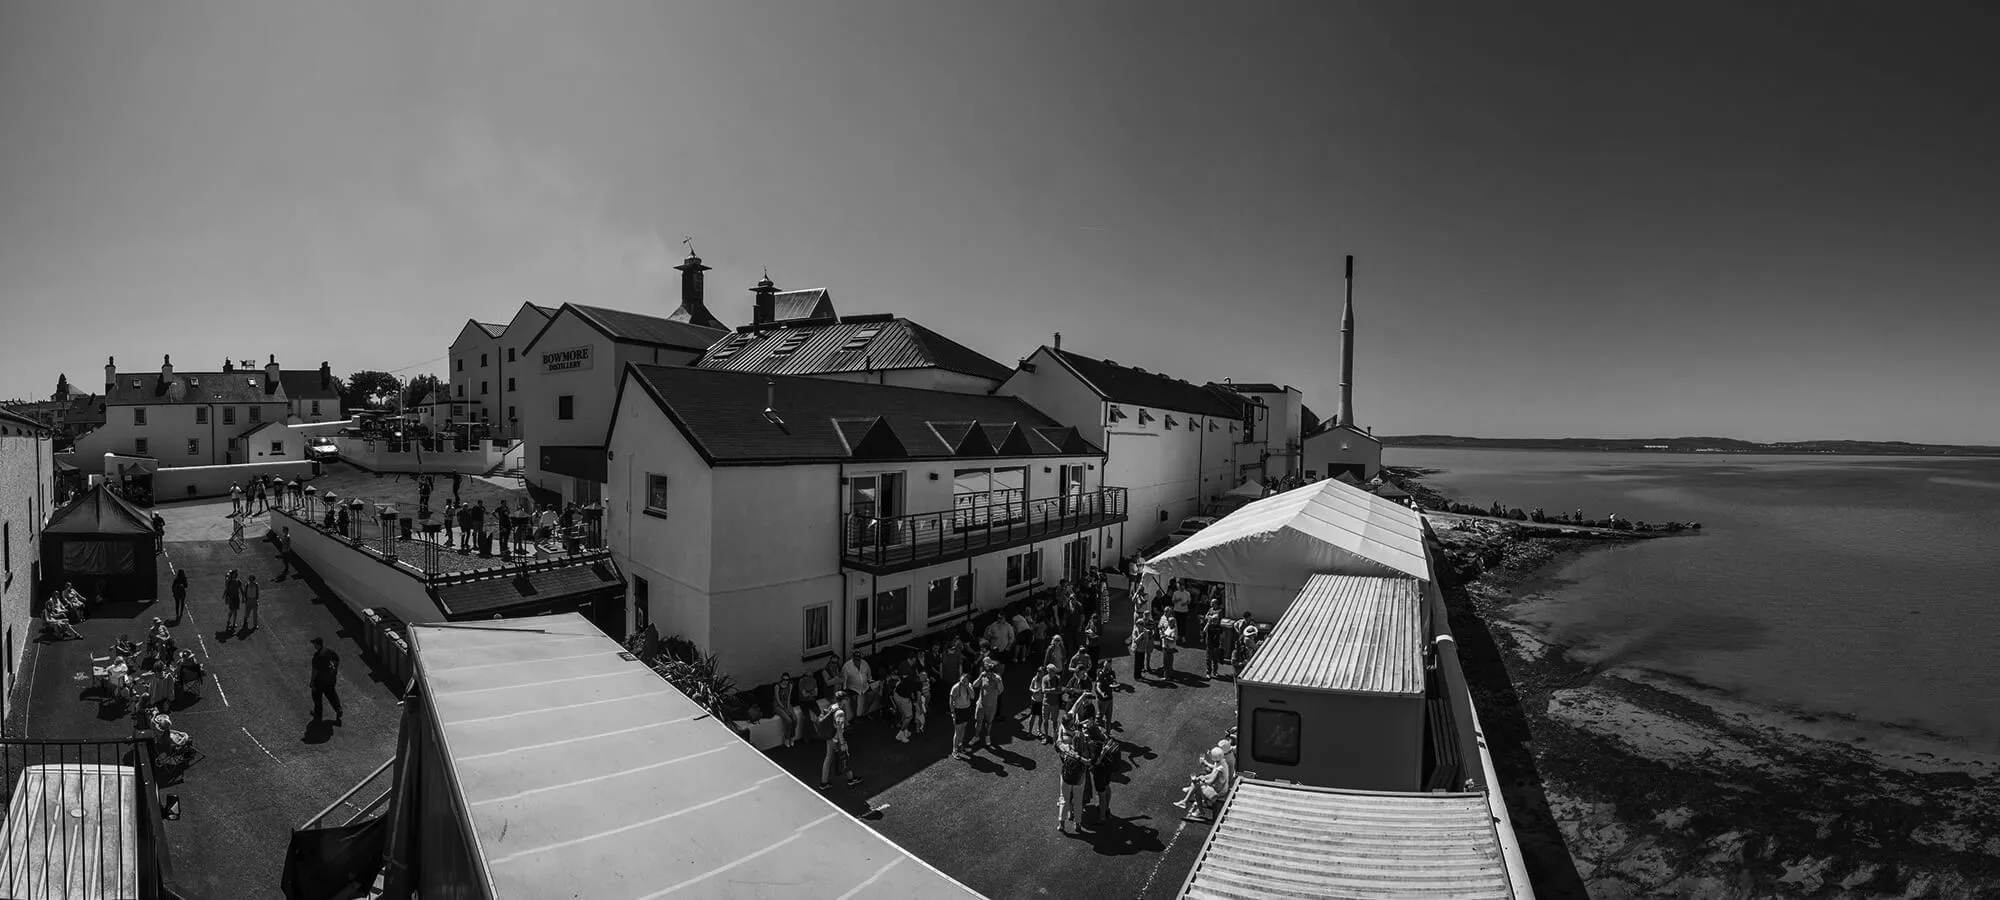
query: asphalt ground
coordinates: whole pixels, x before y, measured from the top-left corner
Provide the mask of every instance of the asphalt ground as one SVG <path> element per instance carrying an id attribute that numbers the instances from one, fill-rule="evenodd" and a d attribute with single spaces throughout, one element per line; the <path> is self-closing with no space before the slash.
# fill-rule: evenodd
<path id="1" fill-rule="evenodd" d="M 906 744 L 893 740 L 894 727 L 872 715 L 850 732 L 854 769 L 865 781 L 851 789 L 837 782 L 826 792 L 833 801 L 901 846 L 993 900 L 1036 898 L 1176 898 L 1211 825 L 1184 821 L 1178 801 L 1196 767 L 1196 757 L 1212 747 L 1236 721 L 1236 692 L 1226 673 L 1217 681 L 1202 677 L 1204 653 L 1184 647 L 1176 656 L 1177 679 L 1150 678 L 1135 687 L 1123 643 L 1131 606 L 1122 597 L 1114 602 L 1113 622 L 1125 623 L 1105 643 L 1123 686 L 1114 699 L 1115 736 L 1124 741 L 1127 763 L 1113 778 L 1110 820 L 1069 836 L 1057 830 L 1058 759 L 1054 748 L 1026 735 L 1020 715 L 1028 704 L 1029 664 L 1009 665 L 993 746 L 976 751 L 971 762 L 951 758 L 949 716 L 942 698 L 934 698 L 926 731 Z M 808 784 L 818 784 L 825 745 L 812 740 L 791 748 L 773 748 L 771 756 Z"/>
<path id="2" fill-rule="evenodd" d="M 21 687 L 28 695 L 7 732 L 33 738 L 125 738 L 133 735 L 133 720 L 123 702 L 98 702 L 99 691 L 75 677 L 89 671 L 91 652 L 102 655 L 120 633 L 139 641 L 154 615 L 166 619 L 178 643 L 202 656 L 207 674 L 198 696 L 182 694 L 171 711 L 176 728 L 189 733 L 203 753 L 183 769 L 171 766 L 160 772 L 165 791 L 181 799 L 182 819 L 166 824 L 176 882 L 209 899 L 277 897 L 290 832 L 331 803 L 393 755 L 401 710 L 387 682 L 370 668 L 357 641 L 362 626 L 313 575 L 278 577 L 280 566 L 260 524 L 243 554 L 232 551 L 226 541 L 170 542 L 160 573 L 159 602 L 108 602 L 78 627 L 86 639 L 32 645 Z M 339 687 L 345 715 L 341 726 L 312 721 L 308 677 L 313 636 L 322 637 L 342 658 Z M 230 568 L 259 576 L 261 626 L 246 634 L 225 632 L 221 584 Z M 180 569 L 191 578 L 187 622 L 174 623 L 169 583 Z M 177 533 L 176 516 L 203 515 L 205 504 L 162 508 L 171 535 Z"/>

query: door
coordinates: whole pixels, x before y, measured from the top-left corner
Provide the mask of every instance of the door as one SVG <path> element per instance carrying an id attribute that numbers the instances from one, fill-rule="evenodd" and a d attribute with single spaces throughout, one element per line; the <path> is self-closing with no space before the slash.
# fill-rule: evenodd
<path id="1" fill-rule="evenodd" d="M 901 522 L 895 520 L 902 512 L 904 489 L 904 472 L 850 476 L 848 498 L 849 526 L 847 530 L 848 549 L 874 546 L 878 543 L 893 544 L 900 540 Z"/>
<path id="2" fill-rule="evenodd" d="M 1058 490 L 1062 500 L 1061 512 L 1065 517 L 1087 513 L 1085 506 L 1085 465 L 1064 465 L 1059 468 Z"/>
<path id="3" fill-rule="evenodd" d="M 1089 568 L 1089 551 L 1093 540 L 1086 536 L 1063 543 L 1063 577 L 1073 582 L 1080 582 Z"/>

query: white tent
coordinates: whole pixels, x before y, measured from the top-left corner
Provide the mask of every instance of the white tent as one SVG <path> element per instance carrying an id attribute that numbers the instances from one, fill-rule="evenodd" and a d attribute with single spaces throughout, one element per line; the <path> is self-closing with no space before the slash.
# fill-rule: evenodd
<path id="1" fill-rule="evenodd" d="M 1265 492 L 1265 488 L 1263 484 L 1254 479 L 1249 479 L 1243 484 L 1224 493 L 1221 497 L 1228 498 L 1243 498 L 1251 500 L 1263 499 Z"/>
<path id="2" fill-rule="evenodd" d="M 1417 511 L 1338 480 L 1328 479 L 1254 502 L 1210 525 L 1146 564 L 1147 570 L 1161 578 L 1188 578 L 1229 584 L 1235 593 L 1228 612 L 1232 617 L 1248 610 L 1267 622 L 1275 622 L 1310 577 L 1315 574 L 1431 578 L 1422 518 Z"/>

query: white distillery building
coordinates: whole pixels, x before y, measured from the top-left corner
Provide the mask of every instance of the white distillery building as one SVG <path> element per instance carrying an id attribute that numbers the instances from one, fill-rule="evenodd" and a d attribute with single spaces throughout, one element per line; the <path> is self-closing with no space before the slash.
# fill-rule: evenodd
<path id="1" fill-rule="evenodd" d="M 105 424 L 76 440 L 75 459 L 88 470 L 106 453 L 151 458 L 162 468 L 234 464 L 254 461 L 246 435 L 264 424 L 286 425 L 294 406 L 283 386 L 283 372 L 273 357 L 264 368 L 237 368 L 227 363 L 223 371 L 199 372 L 176 371 L 168 356 L 158 371 L 119 373 L 112 359 L 105 365 Z M 267 456 L 273 448 L 269 441 L 261 446 Z M 322 414 L 339 408 L 321 405 Z"/>
<path id="2" fill-rule="evenodd" d="M 1359 427 L 1356 423 L 1352 393 L 1354 360 L 1353 256 L 1345 259 L 1347 289 L 1342 321 L 1340 396 L 1337 417 L 1305 438 L 1305 464 L 1307 478 L 1333 479 L 1344 473 L 1351 474 L 1358 483 L 1370 481 L 1382 471 L 1382 444 L 1372 434 L 1372 430 Z"/>
<path id="3" fill-rule="evenodd" d="M 0 719 L 9 716 L 15 678 L 21 667 L 27 643 L 35 637 L 35 626 L 31 618 L 40 575 L 41 530 L 54 510 L 53 486 L 55 470 L 51 429 L 34 420 L 0 409 Z"/>
<path id="4" fill-rule="evenodd" d="M 605 527 L 617 567 L 628 577 L 634 630 L 653 622 L 663 634 L 683 634 L 718 659 L 739 684 L 757 684 L 805 670 L 830 653 L 866 653 L 947 627 L 1047 583 L 1107 564 L 1125 521 L 1125 490 L 1104 486 L 1104 450 L 1079 432 L 1018 398 L 686 367 L 626 365 L 604 454 L 610 467 Z"/>
<path id="5" fill-rule="evenodd" d="M 1218 385 L 1203 385 L 1044 345 L 1023 361 L 998 392 L 1021 398 L 1066 422 L 1075 423 L 1086 439 L 1103 447 L 1109 455 L 1105 484 L 1128 489 L 1131 520 L 1120 543 L 1112 548 L 1119 557 L 1139 552 L 1248 478 L 1262 479 L 1270 412 L 1261 402 Z"/>
<path id="6" fill-rule="evenodd" d="M 432 403 L 449 399 L 449 405 L 435 408 L 444 413 L 434 428 L 454 424 L 478 423 L 487 425 L 495 437 L 508 440 L 518 439 L 519 382 L 524 366 L 519 359 L 522 348 L 546 325 L 556 309 L 524 302 L 507 323 L 486 323 L 468 319 L 448 349 L 446 397 L 432 397 Z"/>

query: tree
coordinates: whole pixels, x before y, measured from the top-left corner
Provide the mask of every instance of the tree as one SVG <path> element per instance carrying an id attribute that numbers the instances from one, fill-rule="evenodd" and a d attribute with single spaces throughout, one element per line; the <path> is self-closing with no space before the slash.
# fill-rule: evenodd
<path id="1" fill-rule="evenodd" d="M 350 408 L 383 405 L 397 396 L 401 386 L 401 382 L 388 372 L 365 370 L 353 373 L 347 378 L 342 393 L 343 403 Z"/>
<path id="2" fill-rule="evenodd" d="M 408 379 L 403 395 L 405 408 L 413 408 L 432 395 L 442 400 L 445 396 L 445 389 L 439 378 L 432 374 L 419 374 Z"/>

